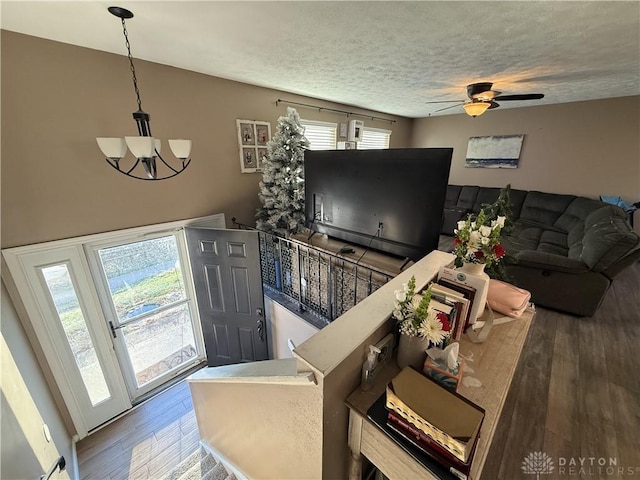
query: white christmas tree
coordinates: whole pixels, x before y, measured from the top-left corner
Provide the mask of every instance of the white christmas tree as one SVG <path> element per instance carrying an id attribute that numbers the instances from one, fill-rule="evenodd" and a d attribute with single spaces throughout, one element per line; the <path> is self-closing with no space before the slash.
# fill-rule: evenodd
<path id="1" fill-rule="evenodd" d="M 260 184 L 259 198 L 262 204 L 262 208 L 258 209 L 256 216 L 256 228 L 269 232 L 285 237 L 300 231 L 304 225 L 304 150 L 308 148 L 309 142 L 304 136 L 304 129 L 301 125 L 299 115 L 295 109 L 288 107 L 286 116 L 279 117 L 275 136 L 267 144 L 267 155 L 262 162 L 263 178 Z"/>

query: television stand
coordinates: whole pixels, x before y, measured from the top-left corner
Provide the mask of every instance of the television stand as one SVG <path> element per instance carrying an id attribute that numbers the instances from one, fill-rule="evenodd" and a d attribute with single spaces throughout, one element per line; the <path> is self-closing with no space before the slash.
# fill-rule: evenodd
<path id="1" fill-rule="evenodd" d="M 290 237 L 294 240 L 313 247 L 318 250 L 325 252 L 334 256 L 380 272 L 393 277 L 397 276 L 400 273 L 409 265 L 414 263 L 412 260 L 370 249 L 362 246 L 324 235 L 311 235 L 307 232 L 303 232 Z M 353 251 L 343 253 L 339 252 L 347 247 Z"/>
<path id="2" fill-rule="evenodd" d="M 402 265 L 401 264 L 400 270 L 404 270 L 404 269 L 412 260 L 408 258 L 405 258 L 405 260 Z"/>

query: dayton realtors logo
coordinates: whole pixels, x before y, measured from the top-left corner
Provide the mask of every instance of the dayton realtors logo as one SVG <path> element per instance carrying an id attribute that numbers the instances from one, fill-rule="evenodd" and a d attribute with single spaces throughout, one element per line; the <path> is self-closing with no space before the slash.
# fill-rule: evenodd
<path id="1" fill-rule="evenodd" d="M 536 474 L 536 480 L 540 480 L 540 475 L 551 474 L 554 469 L 554 464 L 551 458 L 545 452 L 531 452 L 523 460 L 521 468 L 525 474 Z"/>
<path id="2" fill-rule="evenodd" d="M 619 465 L 618 458 L 590 457 L 557 457 L 557 470 L 552 458 L 544 452 L 531 452 L 523 459 L 521 469 L 525 474 L 532 475 L 536 475 L 536 480 L 540 480 L 540 475 L 546 475 L 556 472 L 558 477 L 575 477 L 584 478 L 590 476 L 618 478 L 628 476 L 640 476 L 640 467 L 624 467 Z"/>

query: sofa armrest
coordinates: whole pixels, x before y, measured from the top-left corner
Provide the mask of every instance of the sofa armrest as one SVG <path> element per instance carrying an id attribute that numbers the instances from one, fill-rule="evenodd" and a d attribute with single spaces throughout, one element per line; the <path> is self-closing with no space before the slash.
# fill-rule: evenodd
<path id="1" fill-rule="evenodd" d="M 523 266 L 545 270 L 556 271 L 575 274 L 588 272 L 590 270 L 586 264 L 578 260 L 573 259 L 560 255 L 532 250 L 522 250 L 515 257 L 515 265 Z"/>

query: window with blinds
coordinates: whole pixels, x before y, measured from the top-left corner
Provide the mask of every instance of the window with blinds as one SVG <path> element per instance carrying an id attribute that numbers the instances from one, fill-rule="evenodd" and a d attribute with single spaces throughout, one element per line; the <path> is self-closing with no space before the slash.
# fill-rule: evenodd
<path id="1" fill-rule="evenodd" d="M 362 140 L 358 143 L 357 148 L 358 150 L 375 149 L 389 149 L 391 131 L 382 129 L 368 127 L 364 127 L 363 132 Z"/>
<path id="2" fill-rule="evenodd" d="M 305 129 L 304 134 L 310 144 L 309 150 L 332 150 L 336 149 L 337 128 L 337 124 L 333 123 L 313 121 L 301 119 L 300 122 Z"/>

